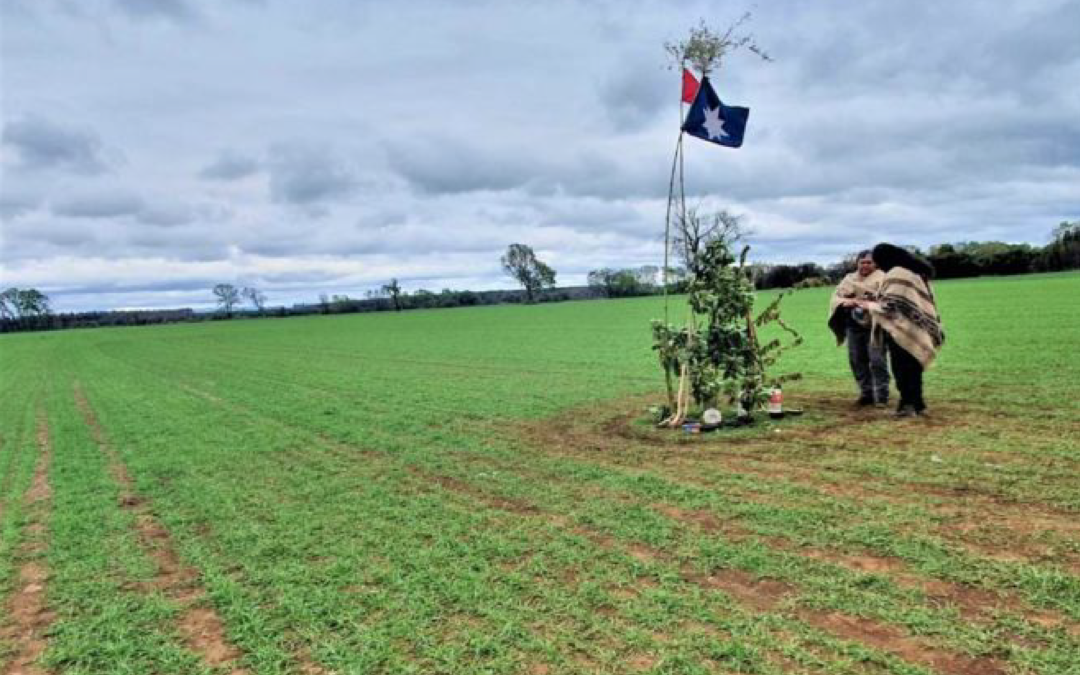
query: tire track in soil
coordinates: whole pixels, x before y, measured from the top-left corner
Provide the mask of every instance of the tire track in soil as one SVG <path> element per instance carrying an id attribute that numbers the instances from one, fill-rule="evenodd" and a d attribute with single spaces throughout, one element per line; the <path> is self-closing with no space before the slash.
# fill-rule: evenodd
<path id="1" fill-rule="evenodd" d="M 199 657 L 203 664 L 212 668 L 227 667 L 231 675 L 248 675 L 248 671 L 235 665 L 243 653 L 226 638 L 221 618 L 207 602 L 207 591 L 199 584 L 197 571 L 180 561 L 169 533 L 154 517 L 145 501 L 134 492 L 132 480 L 125 466 L 107 440 L 97 417 L 77 382 L 74 387 L 75 402 L 94 440 L 107 459 L 109 471 L 119 490 L 121 507 L 134 514 L 139 544 L 143 551 L 157 565 L 157 576 L 144 590 L 160 591 L 179 605 L 182 613 L 177 626 L 187 647 Z"/>
<path id="2" fill-rule="evenodd" d="M 816 547 L 800 546 L 780 536 L 765 536 L 757 534 L 734 523 L 721 521 L 710 512 L 686 510 L 671 505 L 657 503 L 649 506 L 662 515 L 704 533 L 718 534 L 735 541 L 752 538 L 774 550 L 839 566 L 856 573 L 883 575 L 900 587 L 923 593 L 931 605 L 941 607 L 953 607 L 963 620 L 988 625 L 992 624 L 998 611 L 1004 610 L 1023 619 L 1032 625 L 1045 629 L 1062 629 L 1074 637 L 1080 637 L 1080 626 L 1060 612 L 1032 607 L 1016 594 L 1008 591 L 993 591 L 960 583 L 922 576 L 900 558 L 877 555 L 871 552 L 850 553 Z M 1009 641 L 1031 647 L 1030 639 L 1013 636 Z"/>
<path id="3" fill-rule="evenodd" d="M 625 411 L 639 406 L 636 398 L 608 410 L 601 410 L 599 421 L 582 425 L 580 414 L 564 414 L 554 419 L 524 424 L 519 433 L 526 442 L 548 454 L 572 458 L 621 469 L 634 468 L 642 459 L 626 456 L 627 450 L 651 449 L 660 475 L 674 479 L 701 475 L 703 468 L 720 468 L 773 480 L 781 479 L 833 498 L 862 502 L 873 501 L 908 507 L 919 506 L 948 520 L 930 533 L 964 548 L 976 556 L 1014 562 L 1045 563 L 1049 561 L 1076 575 L 1080 569 L 1080 556 L 1039 541 L 1041 533 L 1080 537 L 1080 525 L 1075 514 L 1042 504 L 1019 502 L 961 487 L 953 488 L 915 483 L 892 483 L 864 476 L 849 476 L 847 481 L 829 480 L 822 468 L 788 457 L 772 457 L 767 454 L 730 454 L 693 452 L 683 445 L 633 428 L 631 424 L 637 413 Z M 851 417 L 859 414 L 839 406 L 835 413 L 846 417 L 843 423 L 794 431 L 785 436 L 785 442 L 819 437 L 838 428 L 850 429 Z M 972 540 L 972 534 L 991 527 L 1009 534 L 1007 546 Z M 745 450 L 764 443 L 759 439 L 736 438 L 729 443 Z M 942 504 L 912 503 L 913 494 L 945 500 Z M 695 478 L 692 484 L 709 487 L 708 482 Z M 596 420 L 597 412 L 592 410 L 591 419 Z"/>
<path id="4" fill-rule="evenodd" d="M 18 573 L 18 588 L 7 603 L 7 623 L 0 631 L 0 638 L 15 645 L 15 654 L 3 671 L 3 675 L 44 675 L 48 672 L 36 665 L 48 645 L 45 636 L 56 615 L 46 607 L 46 590 L 49 574 L 45 560 L 48 543 L 48 522 L 51 506 L 52 490 L 47 478 L 52 458 L 52 450 L 47 417 L 43 409 L 38 410 L 36 437 L 39 453 L 30 487 L 24 496 L 29 520 L 26 531 L 27 537 L 18 550 L 17 558 L 23 560 Z"/>
<path id="5" fill-rule="evenodd" d="M 857 573 L 887 575 L 897 586 L 922 592 L 933 607 L 953 606 L 964 619 L 989 624 L 999 610 L 1005 610 L 1043 629 L 1063 629 L 1072 636 L 1080 636 L 1080 626 L 1060 611 L 1034 607 L 1016 593 L 981 588 L 961 583 L 927 577 L 914 570 L 904 561 L 895 557 L 878 555 L 870 551 L 844 552 L 820 547 L 802 546 L 780 535 L 764 536 L 744 527 L 737 518 L 722 519 L 711 511 L 683 509 L 670 504 L 654 503 L 647 506 L 664 516 L 696 530 L 738 541 L 752 538 L 779 552 L 817 560 L 843 567 Z M 490 464 L 490 458 L 486 465 L 524 475 L 535 481 L 551 480 L 551 474 L 529 471 L 519 464 Z M 500 507 L 500 500 L 469 486 L 461 491 L 470 491 L 479 499 L 496 508 L 527 514 L 533 507 Z M 707 488 L 712 486 L 693 479 L 685 479 L 681 483 Z M 627 467 L 615 463 L 599 461 L 594 463 L 621 470 Z M 458 479 L 439 478 L 449 486 Z M 748 495 L 741 499 L 752 500 Z M 1018 638 L 1019 644 L 1026 638 Z"/>
<path id="6" fill-rule="evenodd" d="M 155 518 L 147 501 L 134 491 L 134 482 L 121 459 L 109 442 L 95 413 L 79 384 L 75 383 L 73 391 L 76 403 L 92 436 L 107 459 L 110 473 L 119 489 L 121 507 L 134 513 L 139 542 L 146 555 L 156 562 L 158 574 L 146 590 L 160 591 L 178 603 L 183 613 L 177 625 L 188 648 L 199 656 L 204 663 L 213 668 L 228 668 L 229 675 L 249 675 L 249 671 L 235 664 L 244 653 L 227 638 L 221 617 L 209 603 L 207 590 L 200 584 L 198 572 L 180 560 L 170 534 Z M 305 653 L 296 654 L 297 666 L 303 675 L 329 675 L 329 671 L 310 660 Z"/>
<path id="7" fill-rule="evenodd" d="M 672 558 L 651 547 L 634 543 L 623 545 L 612 537 L 585 526 L 572 526 L 569 517 L 546 511 L 527 501 L 492 494 L 462 479 L 432 472 L 416 465 L 408 465 L 407 470 L 410 475 L 426 484 L 434 483 L 447 491 L 467 498 L 470 503 L 477 503 L 492 509 L 520 516 L 542 520 L 561 530 L 569 531 L 608 551 L 619 551 L 642 563 L 671 562 Z M 685 580 L 702 587 L 721 590 L 735 598 L 737 602 L 760 611 L 769 611 L 784 598 L 790 589 L 785 583 L 768 580 L 754 580 L 750 574 L 737 570 L 725 570 L 722 574 L 704 575 L 691 571 L 688 566 L 680 566 L 680 571 Z M 636 663 L 632 671 L 647 670 L 657 663 L 655 657 L 648 654 L 627 655 L 627 664 Z M 641 588 L 652 584 L 644 583 L 637 587 L 618 589 L 615 595 L 623 600 L 638 596 Z M 583 669 L 595 670 L 599 667 L 582 655 L 574 654 L 575 659 Z M 783 657 L 769 653 L 767 659 L 781 664 Z M 576 582 L 576 574 L 566 579 L 568 585 Z M 538 672 L 546 672 L 546 666 L 540 664 Z"/>
<path id="8" fill-rule="evenodd" d="M 972 657 L 935 646 L 916 636 L 909 635 L 900 628 L 870 619 L 833 612 L 826 615 L 798 609 L 794 615 L 800 620 L 830 635 L 868 645 L 907 662 L 931 668 L 944 675 L 1005 675 L 1005 666 L 1000 660 L 987 657 Z M 727 569 L 708 575 L 701 574 L 678 562 L 662 551 L 640 544 L 632 544 L 625 547 L 628 555 L 642 562 L 661 561 L 676 565 L 685 580 L 701 587 L 723 591 L 744 606 L 757 611 L 772 611 L 797 592 L 795 587 L 777 580 L 757 579 L 743 570 Z M 491 494 L 461 479 L 430 472 L 411 464 L 408 469 L 414 476 L 435 482 L 447 490 L 461 494 L 488 507 L 521 516 L 543 518 L 561 529 L 565 529 L 569 521 L 565 516 L 545 512 L 537 506 L 524 501 Z M 267 416 L 240 404 L 226 401 L 190 386 L 184 386 L 185 391 L 217 405 L 237 410 L 261 419 Z M 609 550 L 621 547 L 613 538 L 588 528 L 574 527 L 574 532 Z M 371 452 L 316 434 L 320 441 L 330 446 L 331 451 Z M 839 423 L 829 428 L 845 426 Z"/>
<path id="9" fill-rule="evenodd" d="M 788 613 L 804 623 L 835 637 L 865 645 L 909 663 L 929 668 L 943 675 L 1006 675 L 1006 664 L 999 659 L 988 657 L 973 657 L 937 646 L 922 638 L 908 634 L 899 627 L 872 619 L 835 612 L 822 613 L 803 608 L 790 609 L 785 605 L 799 594 L 796 586 L 776 579 L 758 578 L 743 570 L 728 568 L 704 574 L 662 550 L 639 543 L 622 544 L 610 536 L 584 526 L 576 525 L 570 530 L 606 550 L 620 550 L 642 563 L 662 563 L 674 567 L 684 581 L 708 589 L 720 590 L 746 609 L 755 611 Z M 448 490 L 459 493 L 488 507 L 527 517 L 539 517 L 562 529 L 566 528 L 568 520 L 565 516 L 545 512 L 537 506 L 519 499 L 510 499 L 488 493 L 460 479 L 428 472 L 416 466 L 409 468 L 412 474 L 435 482 Z"/>

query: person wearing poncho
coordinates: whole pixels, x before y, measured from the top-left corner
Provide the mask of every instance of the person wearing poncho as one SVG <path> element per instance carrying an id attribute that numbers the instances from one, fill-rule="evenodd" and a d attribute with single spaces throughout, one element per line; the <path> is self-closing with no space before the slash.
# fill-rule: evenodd
<path id="1" fill-rule="evenodd" d="M 923 374 L 932 364 L 944 342 L 944 335 L 934 295 L 929 281 L 933 274 L 933 268 L 928 262 L 902 248 L 883 242 L 873 249 L 872 256 L 877 267 L 885 273 L 876 299 L 859 304 L 870 312 L 873 323 L 873 341 L 877 344 L 884 344 L 888 351 L 900 398 L 896 414 L 901 417 L 925 414 L 926 406 L 923 396 Z"/>
<path id="2" fill-rule="evenodd" d="M 874 264 L 869 249 L 856 255 L 856 271 L 846 275 L 837 287 L 830 301 L 828 325 L 836 336 L 838 346 L 847 343 L 848 348 L 849 364 L 859 390 L 859 398 L 855 404 L 860 406 L 886 405 L 889 397 L 889 373 L 884 350 L 881 346 L 871 344 L 871 317 L 868 311 L 857 305 L 858 301 L 875 299 L 881 283 L 885 276 Z"/>

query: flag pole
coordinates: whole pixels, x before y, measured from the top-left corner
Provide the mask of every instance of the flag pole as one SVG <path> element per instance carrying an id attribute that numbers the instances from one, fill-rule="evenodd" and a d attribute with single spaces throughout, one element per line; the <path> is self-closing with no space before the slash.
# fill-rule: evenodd
<path id="1" fill-rule="evenodd" d="M 685 100 L 680 90 L 679 117 L 679 133 L 673 159 L 670 179 L 665 228 L 663 279 L 664 291 L 664 315 L 665 331 L 670 325 L 669 273 L 671 240 L 670 234 L 673 202 L 676 198 L 676 175 L 678 175 L 678 216 L 684 224 L 686 218 L 683 149 L 685 114 Z M 688 378 L 688 366 L 684 362 L 680 368 L 678 389 L 674 403 L 674 409 L 661 424 L 671 427 L 681 424 L 686 415 L 689 402 L 690 388 Z M 685 87 L 686 64 L 684 60 L 680 65 L 680 80 Z M 691 315 L 690 326 L 694 323 Z M 669 398 L 671 388 L 669 383 Z"/>
<path id="2" fill-rule="evenodd" d="M 664 316 L 665 328 L 669 323 L 669 270 L 670 236 L 672 205 L 675 195 L 675 182 L 677 169 L 680 165 L 680 159 L 682 152 L 682 146 L 683 132 L 680 130 L 674 153 L 669 184 L 669 190 L 665 222 L 663 276 L 664 298 Z"/>
<path id="3" fill-rule="evenodd" d="M 662 279 L 664 298 L 664 319 L 665 327 L 670 324 L 669 315 L 669 298 L 670 236 L 671 214 L 676 172 L 678 166 L 680 187 L 683 185 L 682 170 L 682 146 L 684 133 L 682 127 L 685 121 L 685 102 L 681 91 L 684 85 L 686 61 L 680 62 L 679 74 L 680 78 L 679 123 L 680 132 L 677 141 L 672 165 L 665 223 L 664 258 L 662 273 Z M 682 198 L 680 209 L 680 217 L 685 218 L 685 203 L 684 192 L 681 192 Z"/>

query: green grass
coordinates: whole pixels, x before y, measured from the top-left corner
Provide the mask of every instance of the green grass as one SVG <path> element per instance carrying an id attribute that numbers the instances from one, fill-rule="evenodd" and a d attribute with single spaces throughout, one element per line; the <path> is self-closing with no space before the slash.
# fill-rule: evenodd
<path id="1" fill-rule="evenodd" d="M 77 382 L 151 516 L 168 531 L 179 558 L 193 569 L 243 667 L 254 673 L 296 673 L 317 666 L 338 673 L 910 673 L 947 672 L 1073 673 L 1080 662 L 1080 359 L 1079 274 L 942 282 L 936 286 L 948 339 L 940 360 L 926 376 L 930 420 L 899 421 L 846 409 L 854 392 L 845 357 L 824 325 L 828 289 L 805 290 L 785 299 L 784 317 L 807 338 L 781 365 L 806 377 L 785 389 L 786 402 L 806 408 L 806 416 L 695 439 L 643 425 L 645 403 L 661 398 L 662 384 L 649 343 L 648 321 L 664 311 L 658 298 L 11 335 L 0 338 L 0 592 L 13 594 L 28 518 L 21 505 L 39 450 L 34 433 L 38 409 L 47 415 L 52 443 L 48 602 L 54 613 L 43 664 L 62 673 L 209 673 L 181 634 L 182 602 L 154 590 L 155 562 L 137 541 L 136 513 L 122 504 L 106 458 L 74 402 Z"/>

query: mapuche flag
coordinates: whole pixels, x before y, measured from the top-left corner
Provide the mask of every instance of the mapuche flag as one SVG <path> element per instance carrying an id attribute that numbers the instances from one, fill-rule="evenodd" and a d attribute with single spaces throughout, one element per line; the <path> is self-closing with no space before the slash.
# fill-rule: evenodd
<path id="1" fill-rule="evenodd" d="M 689 110 L 682 128 L 685 132 L 705 140 L 729 147 L 737 148 L 742 145 L 749 109 L 744 107 L 725 106 L 719 99 L 707 77 L 703 77 L 697 94 Z"/>

